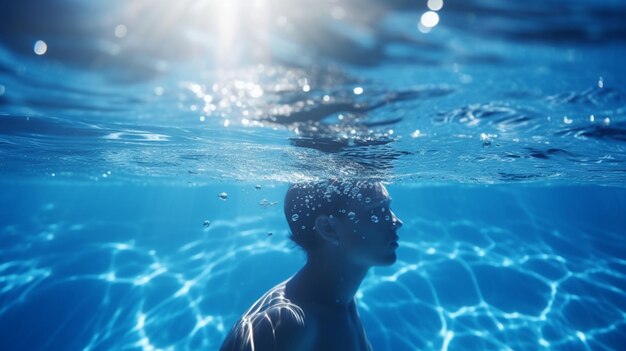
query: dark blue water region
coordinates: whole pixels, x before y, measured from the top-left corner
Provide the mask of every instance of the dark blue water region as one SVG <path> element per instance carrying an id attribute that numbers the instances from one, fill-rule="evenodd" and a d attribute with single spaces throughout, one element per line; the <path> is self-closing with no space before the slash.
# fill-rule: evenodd
<path id="1" fill-rule="evenodd" d="M 281 208 L 285 185 L 223 184 L 195 188 L 191 187 L 48 183 L 4 182 L 0 186 L 0 350 L 95 350 L 216 349 L 234 322 L 264 291 L 295 273 L 305 258 L 287 239 L 287 227 Z M 389 186 L 395 212 L 404 220 L 396 265 L 372 269 L 357 294 L 359 310 L 374 350 L 617 350 L 626 345 L 626 252 L 625 229 L 626 189 L 605 187 L 467 186 L 418 187 L 410 185 Z"/>

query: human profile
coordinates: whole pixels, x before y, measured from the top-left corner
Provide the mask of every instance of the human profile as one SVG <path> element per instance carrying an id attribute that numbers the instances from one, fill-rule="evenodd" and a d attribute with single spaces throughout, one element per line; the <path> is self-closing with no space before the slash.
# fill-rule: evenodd
<path id="1" fill-rule="evenodd" d="M 269 290 L 243 315 L 230 331 L 221 347 L 221 351 L 265 350 L 280 351 L 286 350 L 295 351 L 343 351 L 372 350 L 364 329 L 356 305 L 355 294 L 370 267 L 394 264 L 399 237 L 396 232 L 403 224 L 390 208 L 391 199 L 384 185 L 380 182 L 364 181 L 329 180 L 292 185 L 288 190 L 285 199 L 284 210 L 291 232 L 290 238 L 306 252 L 307 258 L 305 265 L 292 277 Z"/>

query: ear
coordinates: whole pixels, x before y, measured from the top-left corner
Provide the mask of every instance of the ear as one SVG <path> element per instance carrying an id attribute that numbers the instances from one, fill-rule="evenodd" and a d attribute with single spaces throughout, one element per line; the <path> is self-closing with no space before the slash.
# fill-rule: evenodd
<path id="1" fill-rule="evenodd" d="M 335 219 L 327 215 L 319 215 L 315 220 L 315 231 L 323 241 L 330 245 L 335 246 L 339 246 L 339 236 L 336 229 Z"/>

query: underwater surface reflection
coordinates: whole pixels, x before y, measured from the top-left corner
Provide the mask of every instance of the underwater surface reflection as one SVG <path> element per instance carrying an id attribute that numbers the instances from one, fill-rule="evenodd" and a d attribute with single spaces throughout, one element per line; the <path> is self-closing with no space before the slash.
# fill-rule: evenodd
<path id="1" fill-rule="evenodd" d="M 54 2 L 30 0 L 9 5 L 0 17 L 0 104 L 1 173 L 14 177 L 59 177 L 70 180 L 93 181 L 110 171 L 116 180 L 131 183 L 144 175 L 179 184 L 202 184 L 225 179 L 240 181 L 252 178 L 279 181 L 356 176 L 422 183 L 492 183 L 535 182 L 624 185 L 625 95 L 622 85 L 626 73 L 620 59 L 626 54 L 626 28 L 621 20 L 626 10 L 621 2 L 526 1 L 522 3 L 471 1 L 460 3 L 396 1 L 216 1 L 202 0 L 172 1 Z"/>

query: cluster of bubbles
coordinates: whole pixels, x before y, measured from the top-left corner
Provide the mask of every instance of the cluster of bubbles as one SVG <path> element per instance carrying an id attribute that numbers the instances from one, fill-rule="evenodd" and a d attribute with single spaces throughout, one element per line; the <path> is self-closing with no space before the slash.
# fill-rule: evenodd
<path id="1" fill-rule="evenodd" d="M 364 180 L 355 181 L 331 179 L 317 182 L 307 183 L 294 185 L 294 190 L 297 194 L 287 205 L 290 212 L 288 216 L 292 222 L 296 222 L 305 218 L 312 221 L 311 211 L 314 211 L 322 207 L 323 202 L 336 204 L 340 208 L 336 208 L 332 205 L 329 212 L 330 216 L 334 213 L 342 215 L 346 215 L 349 220 L 354 221 L 358 224 L 358 217 L 356 213 L 348 209 L 352 201 L 367 204 L 372 203 L 372 198 L 363 194 L 381 185 L 375 182 Z M 370 220 L 374 223 L 378 223 L 379 219 L 377 215 L 373 215 Z M 310 228 L 315 228 L 311 224 Z"/>
<path id="2" fill-rule="evenodd" d="M 361 180 L 357 181 L 341 180 L 340 181 L 334 180 L 324 181 L 322 184 L 321 188 L 325 189 L 324 195 L 329 201 L 333 193 L 340 196 L 342 195 L 350 199 L 355 199 L 360 202 L 364 200 L 365 203 L 371 203 L 371 197 L 363 197 L 361 190 L 365 189 L 373 189 L 377 184 L 370 181 L 365 181 Z M 322 185 L 327 184 L 326 186 Z"/>

